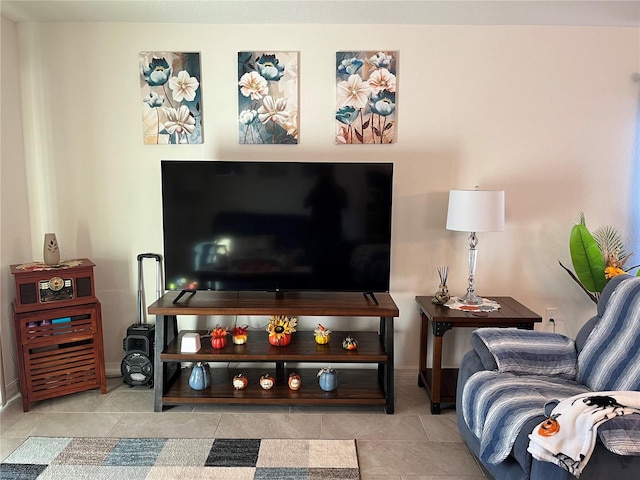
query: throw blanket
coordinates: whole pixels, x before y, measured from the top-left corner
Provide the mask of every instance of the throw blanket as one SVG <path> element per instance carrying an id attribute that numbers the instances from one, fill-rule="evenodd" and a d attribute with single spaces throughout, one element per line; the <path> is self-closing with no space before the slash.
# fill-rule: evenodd
<path id="1" fill-rule="evenodd" d="M 604 422 L 619 415 L 640 414 L 640 392 L 622 391 L 612 392 L 589 392 L 577 395 L 560 401 L 552 411 L 548 419 L 537 426 L 529 437 L 530 441 L 528 450 L 535 459 L 551 462 L 563 468 L 576 477 L 579 477 L 591 456 L 596 442 L 597 426 Z"/>
<path id="2" fill-rule="evenodd" d="M 583 349 L 578 356 L 578 370 L 577 381 L 584 384 L 594 391 L 640 391 L 640 277 L 635 277 L 624 281 L 618 285 L 607 303 L 605 311 L 588 338 Z"/>
<path id="3" fill-rule="evenodd" d="M 559 397 L 569 397 L 589 390 L 585 387 L 571 380 L 555 377 L 530 375 L 520 376 L 510 373 L 500 373 L 496 371 L 480 371 L 471 376 L 465 386 L 462 399 L 463 417 L 466 423 L 480 441 L 480 460 L 487 463 L 496 464 L 507 458 L 524 423 L 538 416 L 544 416 L 544 404 Z"/>

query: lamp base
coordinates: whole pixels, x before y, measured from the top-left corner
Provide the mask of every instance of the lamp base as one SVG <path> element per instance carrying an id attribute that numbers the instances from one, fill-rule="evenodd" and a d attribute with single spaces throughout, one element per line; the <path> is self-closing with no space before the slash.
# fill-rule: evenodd
<path id="1" fill-rule="evenodd" d="M 473 292 L 467 292 L 466 296 L 460 297 L 460 302 L 466 305 L 479 305 L 483 304 L 484 300 L 483 298 L 478 296 Z"/>

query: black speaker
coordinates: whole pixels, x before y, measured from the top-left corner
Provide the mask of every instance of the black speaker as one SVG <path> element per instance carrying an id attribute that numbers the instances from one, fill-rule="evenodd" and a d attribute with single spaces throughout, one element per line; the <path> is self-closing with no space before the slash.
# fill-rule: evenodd
<path id="1" fill-rule="evenodd" d="M 123 376 L 123 381 L 131 386 L 147 385 L 149 388 L 153 387 L 154 342 L 155 338 L 155 325 L 149 324 L 133 324 L 127 330 L 127 335 L 123 340 L 123 348 L 126 353 L 121 365 L 121 372 Z"/>
<path id="2" fill-rule="evenodd" d="M 146 355 L 138 352 L 134 352 L 126 355 L 121 364 L 121 372 L 123 376 L 123 381 L 131 387 L 136 386 L 143 386 L 145 385 L 152 389 L 153 385 L 153 361 Z"/>
<path id="3" fill-rule="evenodd" d="M 37 293 L 36 283 L 26 283 L 19 285 L 19 293 L 20 303 L 25 305 L 29 304 L 33 304 L 38 302 Z"/>
<path id="4" fill-rule="evenodd" d="M 153 358 L 155 334 L 155 325 L 151 324 L 132 324 L 127 330 L 127 335 L 123 341 L 123 348 L 126 353 L 136 352 L 141 353 Z"/>
<path id="5" fill-rule="evenodd" d="M 76 280 L 76 293 L 77 297 L 85 297 L 93 295 L 92 288 L 92 277 L 78 277 Z"/>

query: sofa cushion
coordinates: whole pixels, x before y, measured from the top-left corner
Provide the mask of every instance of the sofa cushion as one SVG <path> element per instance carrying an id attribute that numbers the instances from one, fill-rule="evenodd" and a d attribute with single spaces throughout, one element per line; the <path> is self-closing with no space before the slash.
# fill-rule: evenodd
<path id="1" fill-rule="evenodd" d="M 640 415 L 632 415 L 630 416 L 622 416 L 613 418 L 600 425 L 598 429 L 599 438 L 608 450 L 619 455 L 629 455 L 640 456 Z"/>
<path id="2" fill-rule="evenodd" d="M 482 328 L 474 331 L 471 342 L 487 369 L 496 369 L 501 373 L 508 372 L 519 374 L 546 375 L 558 375 L 572 380 L 576 374 L 577 355 L 574 341 L 563 335 L 554 333 L 528 330 L 493 328 Z M 495 362 L 489 362 L 487 351 L 491 356 Z M 497 367 L 492 368 L 491 363 Z"/>
<path id="3" fill-rule="evenodd" d="M 628 390 L 640 391 L 640 314 L 640 277 L 630 277 L 618 284 L 608 301 L 602 317 L 590 334 L 583 348 L 578 357 L 578 373 L 576 379 L 594 391 L 605 391 Z"/>
<path id="4" fill-rule="evenodd" d="M 479 459 L 484 463 L 498 464 L 508 456 L 523 425 L 530 419 L 544 414 L 546 402 L 558 398 L 569 397 L 588 390 L 584 387 L 571 380 L 556 376 L 518 375 L 493 371 L 481 371 L 472 375 L 465 384 L 462 401 L 462 415 L 467 426 L 480 441 Z"/>

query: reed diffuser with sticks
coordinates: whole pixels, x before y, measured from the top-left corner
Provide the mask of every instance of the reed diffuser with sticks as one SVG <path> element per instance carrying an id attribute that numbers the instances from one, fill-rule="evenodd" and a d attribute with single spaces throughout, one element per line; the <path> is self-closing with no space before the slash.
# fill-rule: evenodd
<path id="1" fill-rule="evenodd" d="M 440 283 L 436 292 L 433 298 L 433 303 L 442 305 L 446 304 L 450 300 L 450 296 L 447 285 L 447 280 L 449 272 L 449 266 L 438 266 L 437 271 L 440 279 Z"/>

